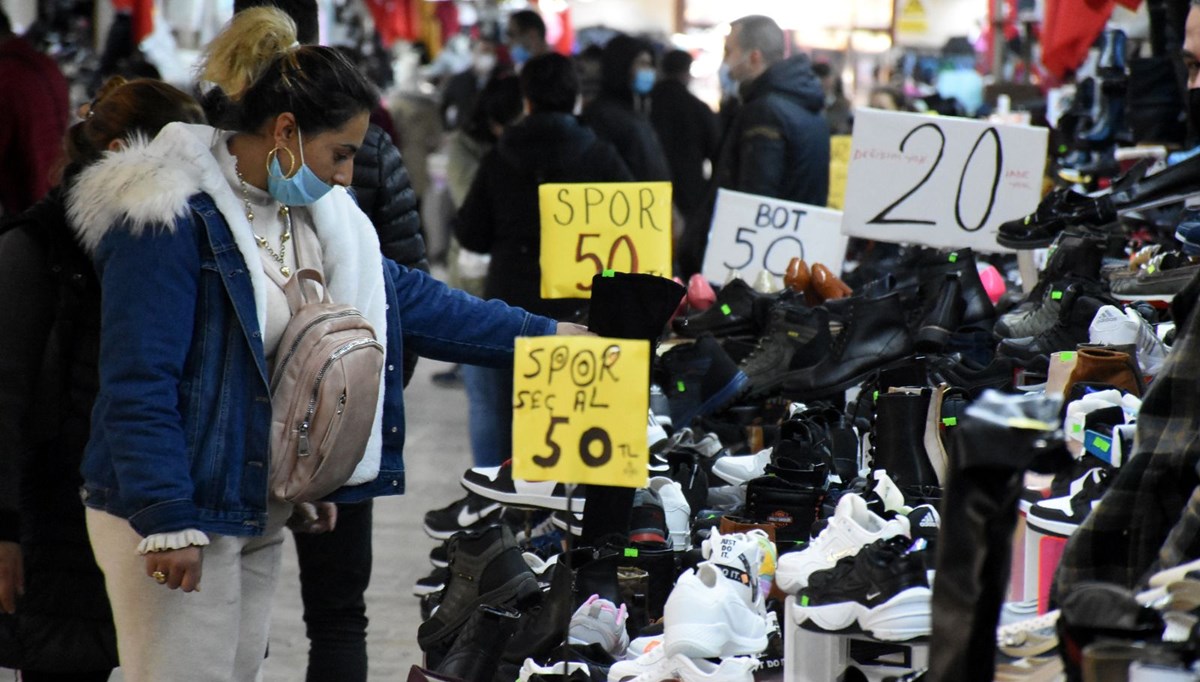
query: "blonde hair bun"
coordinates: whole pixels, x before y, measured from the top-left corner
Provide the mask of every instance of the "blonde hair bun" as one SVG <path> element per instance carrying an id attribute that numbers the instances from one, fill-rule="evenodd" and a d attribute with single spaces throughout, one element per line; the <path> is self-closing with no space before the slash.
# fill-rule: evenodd
<path id="1" fill-rule="evenodd" d="M 298 45 L 296 24 L 286 13 L 274 7 L 261 6 L 244 10 L 235 14 L 229 25 L 208 45 L 201 63 L 200 79 L 218 86 L 230 100 L 236 102 L 275 59 L 295 50 Z"/>

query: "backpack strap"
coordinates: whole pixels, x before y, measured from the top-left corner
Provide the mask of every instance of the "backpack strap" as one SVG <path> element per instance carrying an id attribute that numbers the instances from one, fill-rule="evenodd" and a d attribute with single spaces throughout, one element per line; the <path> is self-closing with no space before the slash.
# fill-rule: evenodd
<path id="1" fill-rule="evenodd" d="M 291 311 L 293 315 L 302 307 L 311 302 L 305 293 L 304 282 L 313 282 L 319 286 L 321 293 L 320 302 L 328 304 L 332 303 L 328 290 L 324 285 L 322 274 L 317 270 L 309 268 L 304 268 L 297 271 L 285 284 L 284 291 Z"/>

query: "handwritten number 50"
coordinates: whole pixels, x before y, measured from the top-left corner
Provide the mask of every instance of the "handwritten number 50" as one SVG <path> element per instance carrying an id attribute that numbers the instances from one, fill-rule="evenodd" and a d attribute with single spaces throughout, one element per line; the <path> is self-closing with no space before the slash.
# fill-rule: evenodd
<path id="1" fill-rule="evenodd" d="M 579 444 L 579 453 L 582 460 L 588 467 L 597 467 L 602 466 L 611 460 L 613 451 L 611 439 L 607 431 L 599 427 L 593 427 L 586 430 L 581 436 Z M 536 455 L 532 457 L 534 463 L 543 467 L 554 467 L 559 461 L 562 454 L 562 448 L 553 438 L 554 429 L 559 424 L 569 424 L 569 417 L 551 417 L 545 437 L 545 443 L 550 450 L 549 455 Z M 593 453 L 593 444 L 599 444 L 599 453 Z"/>
<path id="2" fill-rule="evenodd" d="M 979 231 L 988 220 L 994 207 L 1002 173 L 1003 159 L 1003 152 L 999 134 L 994 127 L 988 127 L 978 137 L 961 169 L 955 201 L 955 220 L 960 228 L 968 232 Z M 965 223 L 962 214 L 961 204 L 966 175 L 985 137 L 992 136 L 995 151 L 994 162 L 994 175 L 986 210 L 977 224 L 970 227 Z M 869 220 L 867 224 L 901 224 L 934 225 L 936 221 L 913 218 L 899 218 L 890 216 L 891 212 L 919 190 L 930 178 L 936 170 L 943 157 L 946 140 L 945 134 L 937 124 L 932 122 L 919 125 L 913 129 L 900 141 L 899 150 L 903 153 L 909 140 L 918 132 L 927 128 L 933 130 L 939 137 L 939 145 L 937 155 L 929 170 L 916 185 Z"/>
<path id="3" fill-rule="evenodd" d="M 621 235 L 612 243 L 606 265 L 595 252 L 584 252 L 584 243 L 586 239 L 601 237 L 599 233 L 580 233 L 578 237 L 576 248 L 575 263 L 589 261 L 594 264 L 595 272 L 599 273 L 606 269 L 613 269 L 619 245 L 624 244 L 627 248 L 630 260 L 630 273 L 638 273 L 638 256 L 636 248 L 630 235 Z M 588 291 L 592 288 L 590 279 L 585 283 L 576 283 L 577 290 Z"/>

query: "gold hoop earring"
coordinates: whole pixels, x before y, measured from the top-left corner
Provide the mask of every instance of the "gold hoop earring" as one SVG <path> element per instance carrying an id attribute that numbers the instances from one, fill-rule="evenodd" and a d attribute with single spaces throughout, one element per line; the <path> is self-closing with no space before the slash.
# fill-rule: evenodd
<path id="1" fill-rule="evenodd" d="M 289 155 L 290 159 L 289 171 L 283 176 L 288 179 L 296 173 L 296 156 L 288 147 L 278 145 L 268 152 L 266 159 L 266 165 L 268 176 L 270 175 L 270 166 L 273 157 L 277 157 L 280 150 L 286 151 Z"/>

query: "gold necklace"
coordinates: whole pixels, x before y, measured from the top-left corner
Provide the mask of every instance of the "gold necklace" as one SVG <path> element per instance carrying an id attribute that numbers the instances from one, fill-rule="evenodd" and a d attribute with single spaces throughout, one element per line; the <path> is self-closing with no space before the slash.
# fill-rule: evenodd
<path id="1" fill-rule="evenodd" d="M 278 253 L 272 249 L 266 238 L 253 232 L 254 215 L 248 192 L 248 186 L 238 168 L 235 159 L 235 173 L 239 181 L 242 192 L 246 217 L 250 224 L 257 244 L 267 252 L 279 265 L 280 272 L 286 279 L 291 277 L 291 269 L 285 264 L 286 246 L 291 237 L 291 226 L 290 211 L 287 206 L 281 205 L 279 211 L 280 218 L 287 224 L 281 235 Z"/>

